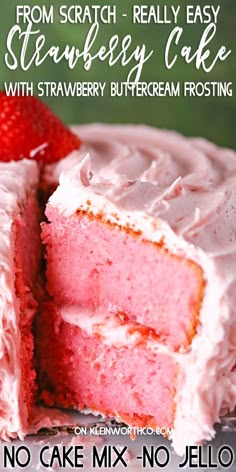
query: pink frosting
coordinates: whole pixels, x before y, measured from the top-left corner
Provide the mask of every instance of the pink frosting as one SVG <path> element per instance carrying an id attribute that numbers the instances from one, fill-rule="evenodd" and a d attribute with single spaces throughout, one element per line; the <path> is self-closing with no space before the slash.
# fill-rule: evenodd
<path id="1" fill-rule="evenodd" d="M 19 303 L 15 295 L 14 282 L 15 277 L 14 262 L 15 234 L 13 224 L 16 217 L 22 212 L 30 192 L 35 189 L 38 183 L 38 171 L 37 164 L 28 160 L 23 160 L 18 162 L 0 163 L 0 226 L 1 230 L 0 235 L 0 284 L 0 438 L 5 439 L 18 436 L 22 438 L 25 432 L 22 420 L 24 416 L 23 407 L 19 394 L 20 390 L 20 370 L 19 361 L 20 343 L 19 320 Z"/>
<path id="2" fill-rule="evenodd" d="M 144 237 L 153 241 L 164 241 L 171 252 L 190 258 L 202 267 L 206 283 L 205 294 L 201 310 L 198 331 L 187 353 L 173 353 L 179 363 L 181 372 L 176 400 L 176 415 L 173 436 L 173 444 L 177 452 L 183 454 L 186 444 L 195 444 L 212 438 L 215 434 L 214 425 L 219 420 L 221 409 L 226 408 L 232 410 L 236 402 L 236 371 L 232 370 L 236 362 L 236 182 L 236 153 L 227 149 L 222 149 L 202 139 L 185 138 L 177 133 L 140 126 L 89 125 L 75 128 L 84 142 L 80 151 L 72 154 L 55 166 L 47 166 L 46 179 L 56 181 L 61 173 L 59 187 L 48 203 L 67 216 L 72 215 L 78 209 L 90 210 L 95 214 L 103 212 L 109 220 L 123 225 L 132 224 L 135 229 L 141 230 Z"/>
<path id="3" fill-rule="evenodd" d="M 199 246 L 206 251 L 214 255 L 221 255 L 236 251 L 236 228 L 234 223 L 236 216 L 236 192 L 235 188 L 236 168 L 236 153 L 228 149 L 223 149 L 203 139 L 195 138 L 185 138 L 177 133 L 143 126 L 124 126 L 88 125 L 74 128 L 83 139 L 84 144 L 80 152 L 72 154 L 55 166 L 46 169 L 54 170 L 50 178 L 58 179 L 62 171 L 69 169 L 89 153 L 94 178 L 88 181 L 90 192 L 103 196 L 124 210 L 129 211 L 141 211 L 148 215 L 165 220 L 177 234 L 182 236 L 188 241 Z M 86 168 L 84 163 L 81 175 L 84 183 L 84 176 Z"/>

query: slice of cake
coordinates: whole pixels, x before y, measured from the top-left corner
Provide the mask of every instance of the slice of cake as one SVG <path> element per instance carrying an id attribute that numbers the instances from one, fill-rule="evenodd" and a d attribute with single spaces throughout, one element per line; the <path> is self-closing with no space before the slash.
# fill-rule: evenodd
<path id="1" fill-rule="evenodd" d="M 0 438 L 4 439 L 22 437 L 26 434 L 35 400 L 36 386 L 35 379 L 36 375 L 33 365 L 33 348 L 32 321 L 37 309 L 37 288 L 41 251 L 41 246 L 39 234 L 40 213 L 37 198 L 39 175 L 37 164 L 28 160 L 23 160 L 18 162 L 0 163 L 0 305 L 0 323 L 1 327 L 0 346 Z"/>
<path id="2" fill-rule="evenodd" d="M 49 224 L 44 224 L 42 236 L 47 252 L 47 287 L 51 298 L 37 322 L 37 355 L 40 396 L 46 404 L 90 410 L 114 417 L 132 426 L 174 428 L 172 437 L 175 449 L 182 454 L 187 444 L 196 444 L 214 437 L 214 424 L 219 421 L 220 412 L 225 408 L 232 410 L 236 402 L 236 284 L 235 279 L 236 193 L 235 188 L 236 154 L 199 139 L 188 139 L 174 133 L 138 126 L 116 126 L 95 125 L 80 127 L 78 131 L 84 144 L 77 156 L 79 163 L 74 165 L 75 156 L 66 160 L 67 171 L 61 174 L 59 187 L 50 199 L 46 212 Z"/>

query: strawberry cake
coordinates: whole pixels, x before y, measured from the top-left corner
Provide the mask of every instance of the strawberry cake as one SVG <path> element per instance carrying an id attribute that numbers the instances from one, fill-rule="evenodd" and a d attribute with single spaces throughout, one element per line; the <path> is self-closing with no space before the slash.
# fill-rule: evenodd
<path id="1" fill-rule="evenodd" d="M 214 437 L 214 424 L 219 422 L 221 413 L 233 409 L 236 403 L 236 284 L 235 280 L 236 198 L 235 190 L 236 152 L 220 148 L 204 140 L 187 138 L 175 133 L 142 126 L 89 125 L 67 130 L 49 110 L 39 104 L 38 124 L 28 139 L 18 140 L 17 150 L 12 144 L 13 137 L 3 142 L 3 160 L 20 159 L 24 156 L 29 160 L 1 163 L 1 177 L 6 198 L 1 199 L 1 215 L 7 222 L 0 236 L 3 240 L 1 263 L 3 267 L 1 309 L 3 327 L 1 338 L 4 373 L 1 385 L 1 400 L 5 399 L 0 411 L 0 437 L 23 436 L 31 419 L 30 412 L 35 399 L 45 405 L 76 409 L 115 418 L 131 426 L 173 429 L 172 438 L 174 447 L 181 455 L 186 445 L 201 443 Z M 46 261 L 46 274 L 40 265 L 39 220 L 36 193 L 40 189 L 40 204 L 51 193 L 46 209 L 41 235 Z M 22 115 L 21 136 L 34 120 L 34 111 L 38 106 L 37 98 L 21 97 L 25 109 Z M 19 103 L 16 97 L 4 98 L 11 111 Z M 11 168 L 20 175 L 17 182 L 6 177 Z M 32 194 L 35 211 L 28 210 L 27 200 Z M 53 135 L 61 143 L 62 153 L 57 148 Z M 55 133 L 48 133 L 48 122 Z M 13 196 L 14 205 L 6 200 Z M 10 389 L 13 398 L 7 402 Z M 37 175 L 40 170 L 40 185 Z"/>
<path id="2" fill-rule="evenodd" d="M 40 397 L 46 404 L 72 407 L 114 417 L 132 426 L 173 428 L 173 444 L 178 453 L 183 453 L 185 445 L 201 443 L 214 437 L 214 426 L 225 409 L 232 410 L 236 403 L 236 321 L 235 277 L 236 195 L 235 189 L 236 155 L 233 151 L 221 149 L 203 139 L 189 139 L 172 132 L 158 130 L 142 126 L 89 125 L 74 129 L 84 142 L 80 150 L 46 171 L 48 181 L 56 180 L 60 174 L 60 184 L 49 200 L 46 209 L 47 222 L 42 225 L 42 240 L 46 248 L 47 270 L 47 288 L 50 298 L 38 318 L 36 344 Z"/>

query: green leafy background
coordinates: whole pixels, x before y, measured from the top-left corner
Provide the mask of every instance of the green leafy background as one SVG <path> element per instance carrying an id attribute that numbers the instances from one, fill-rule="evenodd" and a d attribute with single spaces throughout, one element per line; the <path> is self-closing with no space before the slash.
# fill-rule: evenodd
<path id="1" fill-rule="evenodd" d="M 168 98 L 120 97 L 111 97 L 107 93 L 105 97 L 79 98 L 69 98 L 49 97 L 43 98 L 66 123 L 81 123 L 98 121 L 105 122 L 123 122 L 144 123 L 156 126 L 175 129 L 187 135 L 201 135 L 222 145 L 235 148 L 236 144 L 235 120 L 235 97 L 205 97 L 201 98 L 177 97 Z M 213 55 L 223 45 L 232 50 L 230 57 L 222 63 L 218 63 L 212 71 L 208 74 L 202 71 L 197 71 L 193 64 L 187 66 L 181 58 L 171 71 L 164 68 L 164 48 L 169 33 L 175 25 L 133 25 L 131 21 L 132 5 L 139 2 L 131 0 L 120 0 L 116 2 L 119 17 L 118 24 L 102 25 L 96 45 L 107 44 L 111 36 L 117 32 L 120 36 L 132 34 L 134 45 L 145 43 L 148 50 L 155 49 L 152 57 L 144 67 L 142 81 L 231 81 L 235 90 L 236 71 L 234 46 L 235 42 L 235 32 L 236 0 L 211 0 L 210 5 L 221 5 L 216 35 L 210 46 Z M 15 22 L 15 8 L 17 4 L 44 5 L 49 6 L 51 2 L 7 0 L 1 3 L 0 32 L 0 76 L 1 88 L 5 81 L 85 81 L 125 81 L 129 69 L 118 66 L 109 67 L 104 63 L 97 61 L 93 64 L 89 72 L 84 71 L 81 61 L 72 71 L 65 62 L 55 65 L 48 59 L 38 68 L 32 67 L 24 73 L 19 67 L 16 71 L 11 71 L 5 66 L 4 57 L 6 50 L 6 38 L 10 29 Z M 46 46 L 57 45 L 64 47 L 67 43 L 81 48 L 90 25 L 68 24 L 62 25 L 56 20 L 53 25 L 37 25 L 46 36 Z M 206 25 L 185 25 L 181 14 L 181 20 L 178 24 L 185 27 L 181 44 L 196 46 Z M 70 0 L 57 0 L 53 2 L 55 13 L 62 4 L 70 5 L 77 4 L 83 5 L 104 4 L 101 0 L 96 1 Z M 151 2 L 138 0 L 143 4 L 168 5 L 181 5 L 182 13 L 188 3 L 198 4 L 184 0 Z M 209 4 L 204 0 L 200 1 L 201 6 Z M 16 40 L 14 44 L 15 51 L 19 50 Z M 127 13 L 127 18 L 122 17 L 121 13 Z"/>

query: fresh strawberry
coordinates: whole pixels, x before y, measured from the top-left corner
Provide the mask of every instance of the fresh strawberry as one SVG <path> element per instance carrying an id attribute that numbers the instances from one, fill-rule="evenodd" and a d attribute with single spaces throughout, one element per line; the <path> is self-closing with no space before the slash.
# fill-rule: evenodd
<path id="1" fill-rule="evenodd" d="M 25 158 L 33 159 L 45 163 L 51 163 L 59 160 L 80 147 L 81 143 L 80 139 L 67 128 L 57 116 L 42 102 L 37 98 L 33 96 L 7 96 L 5 92 L 0 92 L 0 161 L 19 160 Z"/>

